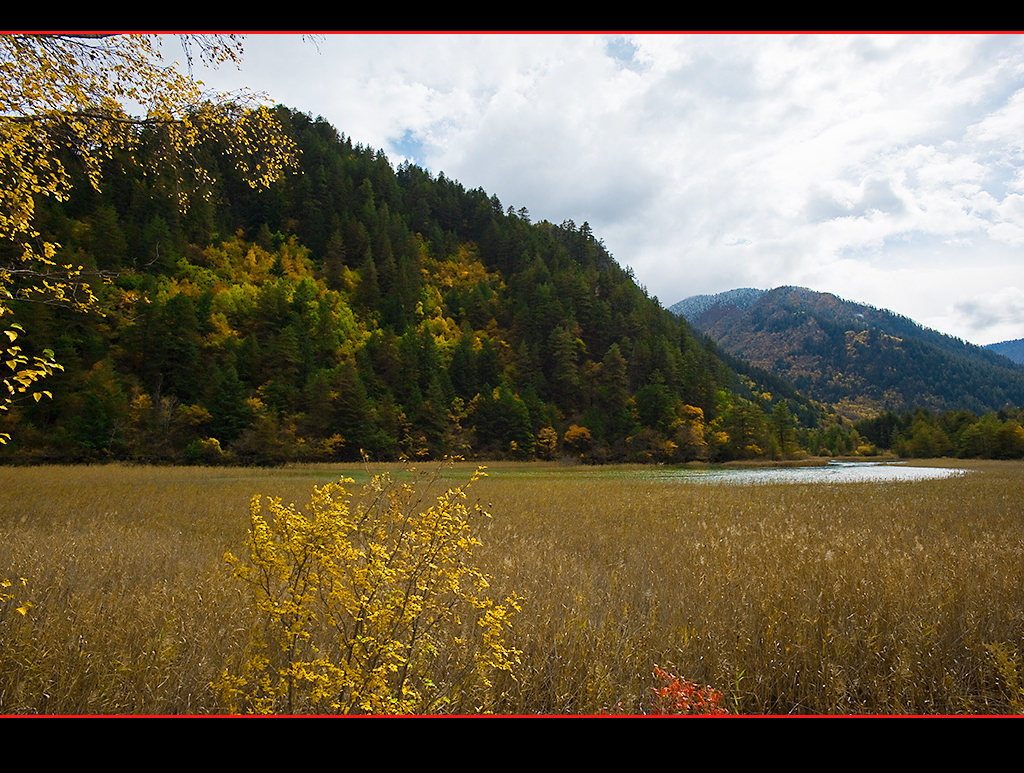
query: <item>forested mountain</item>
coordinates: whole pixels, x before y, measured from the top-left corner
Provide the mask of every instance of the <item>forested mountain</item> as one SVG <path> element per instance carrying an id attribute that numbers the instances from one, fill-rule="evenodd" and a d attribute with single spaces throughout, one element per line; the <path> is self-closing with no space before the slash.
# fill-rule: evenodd
<path id="1" fill-rule="evenodd" d="M 128 154 L 114 154 L 98 193 L 81 177 L 68 202 L 39 199 L 37 220 L 44 237 L 63 245 L 59 258 L 92 271 L 105 314 L 82 315 L 50 304 L 12 303 L 25 352 L 51 347 L 64 370 L 46 381 L 54 399 L 20 403 L 2 419 L 13 440 L 0 453 L 8 460 L 274 461 L 384 459 L 449 455 L 675 461 L 755 455 L 768 450 L 766 412 L 777 405 L 788 422 L 787 407 L 749 376 L 739 378 L 686 323 L 658 305 L 612 257 L 586 224 L 532 222 L 526 210 L 504 209 L 497 197 L 406 163 L 395 169 L 382 153 L 356 143 L 322 120 L 279 107 L 280 118 L 301 149 L 300 170 L 264 191 L 248 186 L 212 140 L 203 149 L 213 182 L 194 191 L 184 212 L 178 206 L 175 179 L 136 167 Z"/>
<path id="2" fill-rule="evenodd" d="M 792 382 L 804 394 L 835 407 L 840 414 L 854 419 L 875 415 L 882 411 L 904 411 L 914 408 L 942 411 L 962 410 L 984 413 L 1024 403 L 1024 368 L 995 353 L 923 327 L 909 319 L 871 306 L 849 302 L 830 294 L 793 287 L 781 287 L 770 291 L 738 290 L 716 296 L 700 296 L 677 303 L 671 310 L 684 314 L 694 327 L 706 332 L 723 349 Z"/>
<path id="3" fill-rule="evenodd" d="M 1016 339 L 987 345 L 984 348 L 1002 355 L 1019 364 L 1024 364 L 1024 339 Z"/>

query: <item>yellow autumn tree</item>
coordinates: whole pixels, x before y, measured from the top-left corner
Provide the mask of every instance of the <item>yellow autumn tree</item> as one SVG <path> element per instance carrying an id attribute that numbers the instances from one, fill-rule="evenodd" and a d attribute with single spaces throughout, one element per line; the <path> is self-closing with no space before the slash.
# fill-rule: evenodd
<path id="1" fill-rule="evenodd" d="M 204 94 L 202 83 L 191 76 L 195 58 L 206 66 L 239 61 L 243 50 L 235 36 L 180 36 L 187 67 L 184 72 L 162 58 L 158 36 L 91 34 L 66 35 L 0 34 L 0 241 L 7 244 L 5 264 L 0 265 L 0 316 L 7 314 L 12 299 L 43 300 L 81 310 L 95 307 L 96 299 L 80 267 L 60 261 L 60 245 L 46 240 L 35 227 L 35 206 L 40 196 L 64 201 L 72 189 L 67 163 L 73 159 L 96 189 L 101 185 L 104 163 L 117 150 L 139 151 L 142 137 L 148 133 L 146 158 L 136 158 L 147 169 L 173 172 L 180 205 L 185 206 L 190 190 L 211 180 L 194 152 L 207 139 L 216 139 L 253 187 L 270 185 L 295 160 L 295 145 L 256 94 Z M 1 359 L 4 371 L 0 411 L 56 367 L 50 352 L 31 358 L 14 345 L 19 329 L 8 324 Z"/>
<path id="2" fill-rule="evenodd" d="M 271 498 L 266 511 L 259 497 L 251 502 L 249 535 L 244 556 L 225 555 L 235 577 L 252 592 L 256 616 L 246 653 L 213 683 L 231 712 L 284 713 L 393 714 L 486 711 L 497 697 L 495 677 L 511 674 L 521 654 L 504 642 L 520 599 L 515 593 L 498 602 L 491 595 L 490 578 L 477 567 L 472 553 L 480 544 L 470 525 L 471 516 L 488 514 L 466 504 L 466 486 L 447 489 L 428 507 L 422 507 L 422 492 L 439 482 L 438 478 L 419 488 L 379 475 L 371 480 L 361 498 L 352 497 L 341 482 L 316 488 L 305 512 Z M 479 469 L 470 484 L 483 474 Z"/>

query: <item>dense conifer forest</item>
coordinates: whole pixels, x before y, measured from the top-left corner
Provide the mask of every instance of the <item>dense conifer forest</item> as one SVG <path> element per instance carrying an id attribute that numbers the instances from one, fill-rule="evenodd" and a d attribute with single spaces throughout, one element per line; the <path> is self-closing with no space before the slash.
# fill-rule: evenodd
<path id="1" fill-rule="evenodd" d="M 22 401 L 2 419 L 13 440 L 1 452 L 7 460 L 279 463 L 293 461 L 465 457 L 664 461 L 747 456 L 764 451 L 764 390 L 732 373 L 708 342 L 697 338 L 615 261 L 587 224 L 532 222 L 526 209 L 505 208 L 497 197 L 405 162 L 396 169 L 382 153 L 354 142 L 322 120 L 278 107 L 279 118 L 301 149 L 300 168 L 265 191 L 251 188 L 211 141 L 201 148 L 214 183 L 196 188 L 181 211 L 173 179 L 136 166 L 127 154 L 114 155 L 98 193 L 81 176 L 68 202 L 38 201 L 40 232 L 62 246 L 62 257 L 91 271 L 103 313 L 79 314 L 46 303 L 13 303 L 26 349 L 51 347 L 63 369 L 48 380 L 53 400 Z"/>

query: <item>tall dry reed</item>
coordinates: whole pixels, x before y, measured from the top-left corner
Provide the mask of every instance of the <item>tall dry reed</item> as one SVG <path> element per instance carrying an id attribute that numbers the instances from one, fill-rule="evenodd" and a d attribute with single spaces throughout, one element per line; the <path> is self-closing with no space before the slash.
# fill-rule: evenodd
<path id="1" fill-rule="evenodd" d="M 728 692 L 736 710 L 748 713 L 941 713 L 1014 711 L 1022 706 L 1007 666 L 1000 667 L 990 645 L 1001 645 L 1011 660 L 1024 648 L 1024 466 L 986 465 L 981 475 L 919 483 L 735 486 L 690 484 L 624 477 L 561 479 L 546 484 L 494 479 L 487 494 L 502 505 L 483 542 L 491 551 L 486 569 L 527 597 L 513 643 L 527 653 L 517 682 L 509 685 L 509 710 L 553 712 L 645 711 L 649 705 L 651 663 L 672 664 L 677 674 Z"/>
<path id="2" fill-rule="evenodd" d="M 653 707 L 653 664 L 724 691 L 728 708 L 745 713 L 1001 713 L 1021 710 L 1020 660 L 1024 649 L 1024 465 L 1017 463 L 971 464 L 981 472 L 960 478 L 916 483 L 732 486 L 682 483 L 643 469 L 499 466 L 470 490 L 494 516 L 475 525 L 484 546 L 476 552 L 498 595 L 515 591 L 525 598 L 508 643 L 523 652 L 515 678 L 504 678 L 499 710 L 512 713 L 647 712 Z M 11 600 L 0 606 L 0 712 L 9 713 L 195 713 L 223 711 L 209 683 L 246 642 L 253 611 L 224 565 L 223 554 L 244 544 L 249 499 L 256 493 L 281 496 L 285 503 L 308 501 L 311 487 L 354 471 L 322 467 L 251 470 L 109 467 L 0 468 L 0 577 L 13 580 Z M 468 480 L 470 467 L 447 473 L 458 482 Z"/>

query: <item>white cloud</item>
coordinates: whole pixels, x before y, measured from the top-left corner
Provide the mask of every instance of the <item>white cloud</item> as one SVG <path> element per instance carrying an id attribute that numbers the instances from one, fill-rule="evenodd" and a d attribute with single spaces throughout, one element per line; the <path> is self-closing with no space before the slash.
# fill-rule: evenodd
<path id="1" fill-rule="evenodd" d="M 984 343 L 993 343 L 1018 337 L 1014 332 L 1024 325 L 1024 290 L 1016 286 L 1009 286 L 993 291 L 971 296 L 956 303 L 953 310 L 955 316 L 960 324 L 983 335 Z"/>

